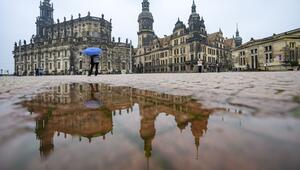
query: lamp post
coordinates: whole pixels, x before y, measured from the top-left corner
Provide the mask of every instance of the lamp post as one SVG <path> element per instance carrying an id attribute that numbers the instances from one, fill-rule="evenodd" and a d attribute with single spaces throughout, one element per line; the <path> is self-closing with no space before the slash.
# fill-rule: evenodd
<path id="1" fill-rule="evenodd" d="M 133 65 L 132 60 L 132 42 L 130 39 L 130 56 L 129 54 L 130 58 L 129 65 L 130 69 L 129 67 L 129 73 L 132 74 L 132 63 Z"/>

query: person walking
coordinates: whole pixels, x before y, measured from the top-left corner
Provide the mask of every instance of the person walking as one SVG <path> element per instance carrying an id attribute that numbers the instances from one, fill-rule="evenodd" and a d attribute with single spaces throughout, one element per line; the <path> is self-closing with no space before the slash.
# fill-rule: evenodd
<path id="1" fill-rule="evenodd" d="M 100 56 L 98 55 L 94 55 L 89 58 L 91 59 L 90 63 L 91 67 L 90 65 L 90 70 L 88 76 L 91 76 L 93 71 L 94 66 L 95 68 L 95 76 L 99 75 L 98 74 L 98 69 L 100 60 Z"/>
<path id="2" fill-rule="evenodd" d="M 90 69 L 88 75 L 89 76 L 91 76 L 93 71 L 94 66 L 95 68 L 95 76 L 99 75 L 98 74 L 98 69 L 100 61 L 100 57 L 102 53 L 102 49 L 101 48 L 93 47 L 89 47 L 82 51 L 83 54 L 90 57 Z"/>

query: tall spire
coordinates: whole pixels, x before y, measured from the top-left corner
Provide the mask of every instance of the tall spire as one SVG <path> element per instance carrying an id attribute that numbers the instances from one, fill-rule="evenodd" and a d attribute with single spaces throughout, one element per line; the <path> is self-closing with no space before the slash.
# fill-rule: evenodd
<path id="1" fill-rule="evenodd" d="M 200 137 L 198 138 L 195 137 L 196 153 L 196 160 L 200 159 L 199 158 L 199 151 L 200 141 Z"/>
<path id="2" fill-rule="evenodd" d="M 238 23 L 236 25 L 236 37 L 240 37 L 239 36 Z"/>
<path id="3" fill-rule="evenodd" d="M 196 6 L 194 0 L 193 0 L 192 11 L 192 13 L 196 13 Z"/>
<path id="4" fill-rule="evenodd" d="M 237 22 L 236 28 L 236 32 L 235 43 L 237 47 L 241 45 L 242 45 L 243 39 L 242 41 L 242 37 L 240 37 L 238 26 L 238 24 Z"/>
<path id="5" fill-rule="evenodd" d="M 43 4 L 45 5 L 49 5 L 50 7 L 50 0 L 44 0 Z M 42 3 L 42 2 L 41 1 L 41 3 Z"/>
<path id="6" fill-rule="evenodd" d="M 143 0 L 142 5 L 142 11 L 149 11 L 149 7 L 150 3 L 149 4 L 148 0 Z"/>

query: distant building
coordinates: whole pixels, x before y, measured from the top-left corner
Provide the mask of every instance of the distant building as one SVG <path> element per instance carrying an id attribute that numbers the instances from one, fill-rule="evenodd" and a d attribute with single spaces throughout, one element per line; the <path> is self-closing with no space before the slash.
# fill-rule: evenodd
<path id="1" fill-rule="evenodd" d="M 37 69 L 42 70 L 46 74 L 51 74 L 55 75 L 60 74 L 86 74 L 89 67 L 89 58 L 80 54 L 81 51 L 87 47 L 100 47 L 104 51 L 102 56 L 99 70 L 103 73 L 121 72 L 131 72 L 130 50 L 131 46 L 127 39 L 125 43 L 121 42 L 120 37 L 116 43 L 112 37 L 111 38 L 112 22 L 104 19 L 104 15 L 100 18 L 91 16 L 89 11 L 87 16 L 83 17 L 79 13 L 78 18 L 74 19 L 72 15 L 68 22 L 65 17 L 61 23 L 58 18 L 56 24 L 53 19 L 53 4 L 50 4 L 50 0 L 44 0 L 40 5 L 40 15 L 37 19 L 36 24 L 36 35 L 33 35 L 29 43 L 24 40 L 23 42 L 15 43 L 15 45 L 13 53 L 15 61 L 15 75 L 34 75 Z"/>
<path id="2" fill-rule="evenodd" d="M 261 39 L 255 40 L 253 38 L 248 42 L 236 48 L 232 51 L 232 55 L 234 60 L 234 70 L 263 70 L 267 71 L 268 70 L 272 71 L 283 70 L 289 70 L 295 68 L 299 65 L 300 59 L 300 28 L 293 30 L 289 31 L 279 34 L 275 34 L 272 36 Z"/>
<path id="3" fill-rule="evenodd" d="M 215 47 L 216 51 L 216 54 L 221 71 L 226 71 L 231 70 L 231 69 L 233 65 L 231 55 L 231 49 L 232 49 L 236 47 L 235 43 L 234 42 L 231 46 L 227 44 L 226 44 L 228 39 L 226 37 L 226 39 L 224 38 L 222 30 L 220 29 L 219 31 L 208 35 L 208 44 L 211 46 Z"/>
<path id="4" fill-rule="evenodd" d="M 196 11 L 196 4 L 193 2 L 191 13 L 188 22 L 188 28 L 179 18 L 176 23 L 172 34 L 161 38 L 156 35 L 153 29 L 153 24 L 154 20 L 152 14 L 149 9 L 150 4 L 147 0 L 143 0 L 142 5 L 142 11 L 138 18 L 139 27 L 138 38 L 138 46 L 135 50 L 134 67 L 135 72 L 142 73 L 176 72 L 202 72 L 204 71 L 213 72 L 221 70 L 228 70 L 231 66 L 231 61 L 227 61 L 231 58 L 230 49 L 225 46 L 225 41 L 221 29 L 218 33 L 209 34 L 207 33 L 203 18 Z"/>

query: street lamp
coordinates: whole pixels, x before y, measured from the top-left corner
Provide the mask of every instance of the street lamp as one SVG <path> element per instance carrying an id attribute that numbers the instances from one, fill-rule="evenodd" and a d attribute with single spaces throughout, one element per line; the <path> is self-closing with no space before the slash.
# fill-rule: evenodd
<path id="1" fill-rule="evenodd" d="M 130 69 L 129 67 L 129 73 L 132 74 L 132 63 L 133 65 L 132 60 L 132 42 L 130 39 L 130 58 L 129 65 Z"/>

